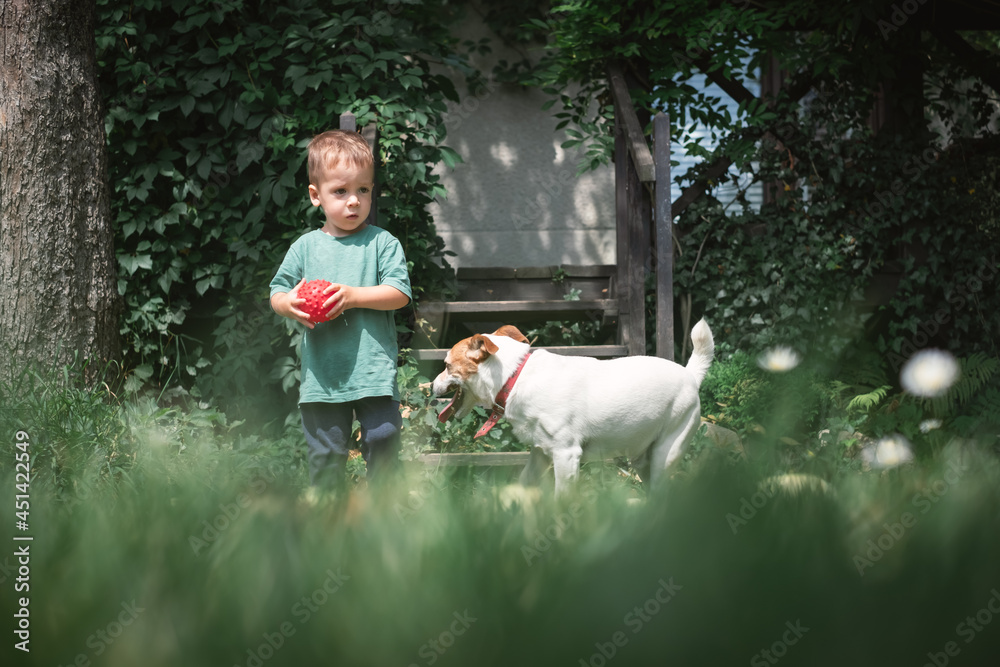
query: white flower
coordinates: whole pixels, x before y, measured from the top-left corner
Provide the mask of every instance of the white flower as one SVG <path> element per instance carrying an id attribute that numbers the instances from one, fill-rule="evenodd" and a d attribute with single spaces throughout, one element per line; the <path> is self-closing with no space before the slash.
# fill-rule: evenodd
<path id="1" fill-rule="evenodd" d="M 953 355 L 945 351 L 934 349 L 929 349 L 918 352 L 909 359 L 901 371 L 900 380 L 904 389 L 914 395 L 927 398 L 931 398 L 943 395 L 954 383 L 957 379 L 960 371 L 958 363 Z"/>
<path id="2" fill-rule="evenodd" d="M 861 453 L 863 460 L 875 468 L 892 468 L 910 462 L 914 458 L 911 445 L 905 437 L 897 433 L 883 438 L 876 443 L 865 447 Z"/>
<path id="3" fill-rule="evenodd" d="M 922 433 L 927 433 L 933 430 L 940 428 L 942 425 L 942 419 L 927 419 L 920 422 L 919 428 Z"/>
<path id="4" fill-rule="evenodd" d="M 789 347 L 783 346 L 777 346 L 763 353 L 758 359 L 758 364 L 762 369 L 773 372 L 784 372 L 795 368 L 800 362 L 800 357 L 798 353 Z"/>

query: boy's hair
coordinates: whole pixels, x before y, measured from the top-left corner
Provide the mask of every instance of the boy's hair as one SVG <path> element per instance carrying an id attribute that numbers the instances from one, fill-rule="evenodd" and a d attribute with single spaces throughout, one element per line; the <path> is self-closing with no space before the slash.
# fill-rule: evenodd
<path id="1" fill-rule="evenodd" d="M 330 130 L 315 136 L 308 145 L 308 176 L 310 184 L 316 185 L 318 175 L 327 169 L 335 168 L 338 163 L 344 161 L 355 167 L 363 169 L 374 166 L 374 158 L 370 146 L 360 133 L 341 130 Z"/>

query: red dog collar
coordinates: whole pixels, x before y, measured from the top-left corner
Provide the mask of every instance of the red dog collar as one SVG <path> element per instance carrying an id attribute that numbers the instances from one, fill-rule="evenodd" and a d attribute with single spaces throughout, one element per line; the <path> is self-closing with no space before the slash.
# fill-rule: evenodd
<path id="1" fill-rule="evenodd" d="M 497 395 L 494 402 L 494 406 L 487 421 L 479 430 L 474 437 L 475 440 L 487 434 L 505 413 L 506 402 L 517 380 L 530 356 L 535 350 L 529 350 L 514 373 L 505 383 Z"/>

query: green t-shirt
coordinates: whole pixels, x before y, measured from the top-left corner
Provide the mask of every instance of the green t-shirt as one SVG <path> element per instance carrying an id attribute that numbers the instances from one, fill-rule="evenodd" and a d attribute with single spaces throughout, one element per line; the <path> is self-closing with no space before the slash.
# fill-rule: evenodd
<path id="1" fill-rule="evenodd" d="M 306 330 L 301 348 L 302 366 L 299 403 L 314 402 L 338 403 L 376 396 L 391 396 L 395 400 L 399 399 L 396 375 L 398 350 L 393 312 L 356 308 L 344 312 L 340 317 Z M 271 297 L 280 292 L 289 292 L 303 277 L 308 281 L 319 279 L 356 287 L 390 285 L 412 298 L 404 254 L 399 241 L 386 230 L 369 225 L 364 229 L 349 236 L 337 238 L 317 230 L 305 234 L 292 244 L 270 285 Z"/>

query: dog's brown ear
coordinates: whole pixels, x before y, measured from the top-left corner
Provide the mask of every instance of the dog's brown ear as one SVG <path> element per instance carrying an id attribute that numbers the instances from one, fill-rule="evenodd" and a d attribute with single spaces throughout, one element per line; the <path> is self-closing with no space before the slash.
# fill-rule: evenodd
<path id="1" fill-rule="evenodd" d="M 476 363 L 481 363 L 491 355 L 496 353 L 499 348 L 493 342 L 483 335 L 477 334 L 471 337 L 468 349 L 466 355 L 470 360 Z"/>
<path id="2" fill-rule="evenodd" d="M 513 325 L 504 325 L 494 332 L 494 335 L 501 335 L 506 336 L 523 343 L 529 343 L 528 339 Z"/>

